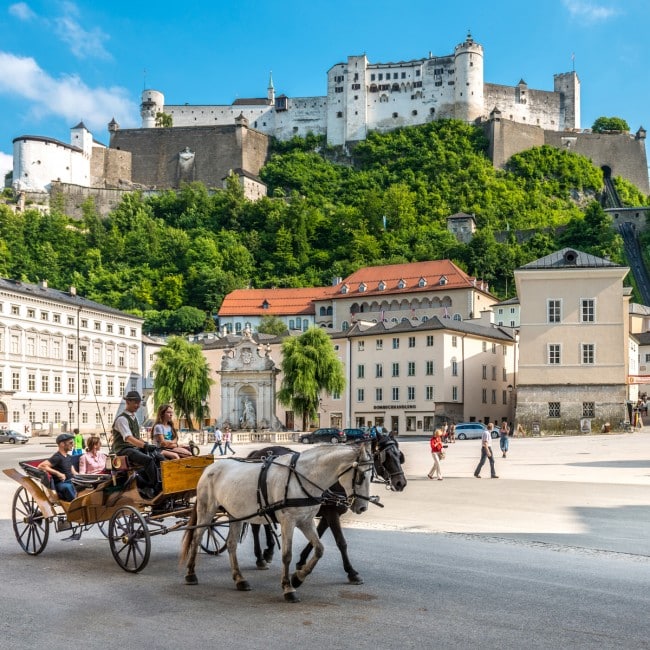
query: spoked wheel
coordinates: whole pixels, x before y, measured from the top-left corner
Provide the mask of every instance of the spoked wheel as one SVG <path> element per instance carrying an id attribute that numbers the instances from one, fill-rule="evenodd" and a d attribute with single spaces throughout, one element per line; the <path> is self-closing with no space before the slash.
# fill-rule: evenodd
<path id="1" fill-rule="evenodd" d="M 130 506 L 125 506 L 118 509 L 111 518 L 108 529 L 108 537 L 112 554 L 118 565 L 127 572 L 136 573 L 144 569 L 149 561 L 151 546 L 150 536 L 146 522 L 138 510 Z"/>
<path id="2" fill-rule="evenodd" d="M 97 525 L 101 533 L 105 538 L 109 538 L 109 522 L 107 521 L 102 521 L 97 523 Z"/>
<path id="3" fill-rule="evenodd" d="M 17 541 L 23 550 L 30 555 L 38 555 L 45 549 L 49 536 L 49 520 L 43 516 L 34 497 L 24 487 L 20 487 L 16 492 L 13 499 L 12 512 L 13 527 Z"/>
<path id="4" fill-rule="evenodd" d="M 222 553 L 226 550 L 226 541 L 229 530 L 229 522 L 227 518 L 218 515 L 210 526 L 206 527 L 201 539 L 200 546 L 201 550 L 210 555 L 218 555 Z"/>

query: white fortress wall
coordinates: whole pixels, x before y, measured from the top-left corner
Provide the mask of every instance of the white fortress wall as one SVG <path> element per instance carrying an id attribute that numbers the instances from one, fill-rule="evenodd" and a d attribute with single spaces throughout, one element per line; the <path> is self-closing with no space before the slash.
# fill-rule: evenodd
<path id="1" fill-rule="evenodd" d="M 525 84 L 514 87 L 494 84 L 485 84 L 484 88 L 485 104 L 485 113 L 489 114 L 496 106 L 501 112 L 504 119 L 539 127 L 543 129 L 556 130 L 560 129 L 560 96 L 552 91 L 529 90 Z"/>
<path id="2" fill-rule="evenodd" d="M 172 117 L 173 127 L 234 125 L 236 117 L 242 114 L 249 122 L 250 126 L 264 132 L 268 132 L 273 127 L 272 106 L 265 105 L 164 105 L 164 112 Z"/>
<path id="3" fill-rule="evenodd" d="M 287 98 L 287 110 L 274 110 L 275 127 L 272 135 L 281 140 L 288 140 L 295 136 L 304 137 L 310 133 L 317 135 L 325 135 L 327 128 L 327 96 L 314 97 Z"/>
<path id="4" fill-rule="evenodd" d="M 13 169 L 14 173 L 14 187 L 18 190 L 43 191 L 48 188 L 52 180 L 59 180 L 63 182 L 88 186 L 90 181 L 90 159 L 84 156 L 82 151 L 53 139 L 27 136 L 14 139 Z"/>

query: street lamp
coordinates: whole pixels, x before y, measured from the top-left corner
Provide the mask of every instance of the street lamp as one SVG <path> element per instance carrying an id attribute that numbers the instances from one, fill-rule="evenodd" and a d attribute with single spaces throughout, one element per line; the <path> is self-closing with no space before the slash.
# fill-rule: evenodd
<path id="1" fill-rule="evenodd" d="M 68 426 L 68 430 L 70 430 L 71 424 L 72 409 L 73 405 L 73 401 L 71 400 L 69 401 L 68 402 L 69 413 Z"/>

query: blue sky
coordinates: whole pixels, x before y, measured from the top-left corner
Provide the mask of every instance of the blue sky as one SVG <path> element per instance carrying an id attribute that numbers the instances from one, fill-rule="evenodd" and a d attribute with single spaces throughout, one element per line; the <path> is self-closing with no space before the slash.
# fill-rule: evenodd
<path id="1" fill-rule="evenodd" d="M 98 141 L 108 143 L 106 125 L 113 116 L 124 127 L 139 126 L 139 97 L 144 86 L 162 91 L 170 104 L 228 104 L 238 97 L 265 97 L 270 70 L 277 92 L 293 96 L 325 95 L 327 69 L 352 54 L 366 53 L 371 63 L 387 62 L 450 54 L 469 32 L 484 48 L 485 82 L 514 85 L 523 78 L 532 89 L 553 90 L 553 74 L 571 70 L 574 65 L 582 84 L 582 128 L 588 128 L 599 115 L 624 117 L 633 132 L 641 125 L 650 130 L 650 39 L 646 36 L 650 15 L 649 0 L 465 0 L 460 4 L 431 0 L 328 0 L 319 4 L 310 0 L 256 1 L 213 0 L 177 2 L 89 1 L 33 1 L 0 3 L 0 172 L 11 168 L 12 140 L 19 135 L 41 135 L 69 142 L 69 129 L 82 119 Z"/>

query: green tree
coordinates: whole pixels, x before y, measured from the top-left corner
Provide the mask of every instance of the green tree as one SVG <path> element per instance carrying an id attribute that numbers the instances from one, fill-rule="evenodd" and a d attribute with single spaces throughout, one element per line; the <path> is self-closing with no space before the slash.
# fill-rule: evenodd
<path id="1" fill-rule="evenodd" d="M 312 327 L 300 336 L 286 339 L 282 345 L 283 360 L 281 365 L 283 376 L 278 396 L 279 402 L 302 416 L 303 430 L 307 430 L 307 425 L 316 415 L 318 409 L 320 393 L 323 391 L 329 394 L 342 392 L 345 386 L 345 379 L 343 365 L 336 355 L 333 344 L 327 334 L 320 328 Z"/>
<path id="2" fill-rule="evenodd" d="M 601 116 L 595 120 L 592 126 L 592 131 L 595 133 L 601 133 L 609 131 L 622 131 L 626 132 L 629 131 L 629 125 L 624 119 L 617 117 L 607 117 Z"/>
<path id="3" fill-rule="evenodd" d="M 173 126 L 173 119 L 171 115 L 163 112 L 157 112 L 155 119 L 155 126 L 158 127 L 168 128 Z"/>
<path id="4" fill-rule="evenodd" d="M 156 409 L 165 402 L 172 402 L 176 410 L 186 421 L 189 428 L 193 429 L 193 418 L 196 417 L 200 423 L 206 415 L 205 408 L 202 403 L 208 394 L 211 386 L 214 382 L 210 377 L 210 369 L 199 345 L 189 343 L 185 339 L 178 337 L 170 337 L 164 347 L 160 349 L 152 369 L 154 374 L 154 401 Z"/>
<path id="5" fill-rule="evenodd" d="M 258 327 L 258 332 L 273 335 L 281 335 L 287 332 L 287 325 L 278 317 L 269 315 L 262 318 Z"/>

